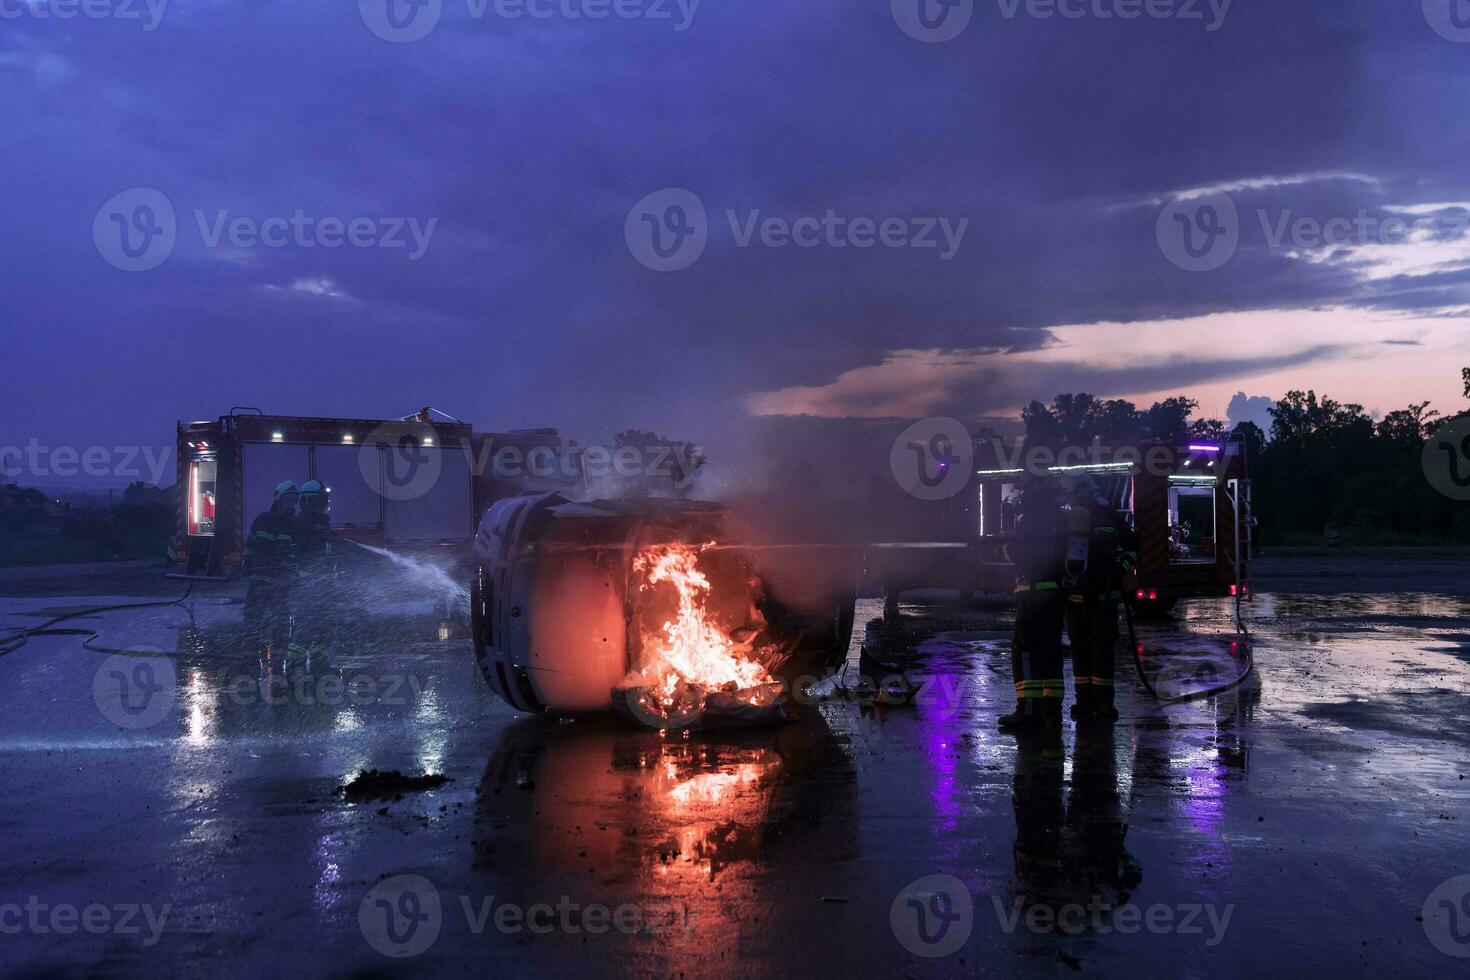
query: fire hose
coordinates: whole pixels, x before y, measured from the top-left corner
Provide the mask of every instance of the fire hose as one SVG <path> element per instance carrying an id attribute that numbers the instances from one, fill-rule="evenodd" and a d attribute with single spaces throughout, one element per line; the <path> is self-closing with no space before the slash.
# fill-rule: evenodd
<path id="1" fill-rule="evenodd" d="M 105 612 L 181 605 L 190 595 L 195 587 L 192 582 L 178 598 L 137 603 L 111 604 L 79 608 L 55 617 L 36 627 L 12 630 L 0 640 L 0 656 L 8 655 L 23 647 L 33 636 L 84 636 L 82 647 L 95 652 L 114 654 L 126 654 L 127 650 L 102 647 L 92 645 L 101 631 L 75 628 L 55 628 L 57 624 L 73 619 Z"/>
<path id="2" fill-rule="evenodd" d="M 1243 645 L 1245 666 L 1239 677 L 1227 684 L 1189 693 L 1178 697 L 1166 697 L 1159 693 L 1144 671 L 1143 648 L 1138 641 L 1131 607 L 1125 599 L 1123 603 L 1130 643 L 1134 654 L 1134 664 L 1138 678 L 1149 695 L 1162 705 L 1174 705 L 1224 694 L 1244 684 L 1254 672 L 1253 652 L 1248 641 Z M 1235 598 L 1235 621 L 1237 632 L 1248 640 L 1250 635 L 1243 618 L 1241 607 L 1242 598 L 1238 589 Z"/>

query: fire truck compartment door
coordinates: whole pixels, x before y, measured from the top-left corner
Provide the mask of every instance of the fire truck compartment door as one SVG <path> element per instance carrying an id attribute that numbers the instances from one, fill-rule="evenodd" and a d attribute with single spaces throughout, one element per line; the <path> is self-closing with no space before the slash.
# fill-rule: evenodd
<path id="1" fill-rule="evenodd" d="M 383 454 L 384 531 L 388 545 L 469 541 L 474 531 L 471 469 L 468 454 L 460 449 L 384 446 Z"/>

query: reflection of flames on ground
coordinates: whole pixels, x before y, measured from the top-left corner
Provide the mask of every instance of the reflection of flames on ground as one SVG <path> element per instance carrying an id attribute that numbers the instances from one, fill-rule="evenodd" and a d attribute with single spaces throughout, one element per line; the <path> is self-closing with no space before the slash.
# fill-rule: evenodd
<path id="1" fill-rule="evenodd" d="M 639 590 L 644 593 L 666 583 L 674 589 L 677 601 L 674 613 L 658 630 L 644 629 L 641 639 L 643 667 L 627 677 L 624 687 L 637 702 L 635 713 L 650 709 L 677 727 L 679 721 L 692 722 L 710 707 L 706 697 L 712 692 L 727 695 L 750 707 L 774 706 L 780 695 L 780 683 L 769 673 L 750 641 L 736 642 L 720 626 L 707 608 L 713 585 L 698 567 L 699 556 L 709 545 L 698 548 L 680 544 L 652 547 L 636 556 L 632 568 L 644 577 Z"/>
<path id="2" fill-rule="evenodd" d="M 627 976 L 721 976 L 738 972 L 739 959 L 754 949 L 762 962 L 786 962 L 790 954 L 772 949 L 780 924 L 809 917 L 822 887 L 836 894 L 856 893 L 845 880 L 857 857 L 856 776 L 845 744 L 834 736 L 819 713 L 808 712 L 789 725 L 730 738 L 668 738 L 592 716 L 567 725 L 536 716 L 510 725 L 501 737 L 476 794 L 475 870 L 487 891 L 524 905 L 562 894 L 581 904 L 638 905 L 645 927 L 635 936 L 605 935 L 607 961 Z M 572 974 L 585 959 L 588 936 L 555 933 L 537 938 L 536 955 L 545 975 Z M 818 887 L 800 872 L 817 862 L 835 875 Z"/>
<path id="3" fill-rule="evenodd" d="M 661 843 L 655 872 L 661 879 L 713 879 L 730 864 L 755 860 L 769 815 L 774 775 L 781 763 L 779 753 L 763 748 L 712 753 L 702 747 L 670 747 L 659 757 L 648 798 L 653 809 L 661 812 L 650 823 L 663 826 L 669 836 Z"/>

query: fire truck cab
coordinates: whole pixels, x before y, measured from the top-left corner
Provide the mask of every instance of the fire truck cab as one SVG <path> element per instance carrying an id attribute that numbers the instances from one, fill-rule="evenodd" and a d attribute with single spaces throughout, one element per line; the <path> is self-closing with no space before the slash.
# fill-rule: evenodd
<path id="1" fill-rule="evenodd" d="M 1112 454 L 1110 459 L 1047 467 L 1040 478 L 1089 475 L 1114 507 L 1128 516 L 1139 539 L 1139 563 L 1125 581 L 1125 599 L 1143 615 L 1164 615 L 1182 598 L 1249 595 L 1250 559 L 1258 550 L 1257 524 L 1251 512 L 1251 497 L 1244 443 L 1200 441 L 1179 446 L 1155 445 Z M 1004 545 L 1014 531 L 1013 501 L 1024 481 L 1038 479 L 1019 467 L 978 470 L 978 556 L 980 588 L 1001 591 L 1009 589 L 1014 571 L 1004 555 Z"/>

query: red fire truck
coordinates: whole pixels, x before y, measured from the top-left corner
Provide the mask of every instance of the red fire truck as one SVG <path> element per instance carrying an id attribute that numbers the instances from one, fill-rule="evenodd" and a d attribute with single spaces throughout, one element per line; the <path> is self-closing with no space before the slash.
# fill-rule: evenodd
<path id="1" fill-rule="evenodd" d="M 1257 524 L 1251 512 L 1250 484 L 1244 443 L 1195 440 L 1179 446 L 1154 445 L 1105 454 L 1090 454 L 1087 462 L 1046 467 L 1035 476 L 1020 468 L 999 466 L 978 471 L 977 532 L 978 588 L 1007 591 L 1014 575 L 1003 548 L 1014 527 L 1011 503 L 1026 479 L 1090 475 L 1111 504 L 1130 518 L 1139 538 L 1139 563 L 1126 582 L 1127 600 L 1142 614 L 1164 614 L 1182 598 L 1249 595 L 1250 558 L 1258 551 Z"/>

